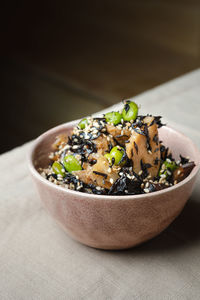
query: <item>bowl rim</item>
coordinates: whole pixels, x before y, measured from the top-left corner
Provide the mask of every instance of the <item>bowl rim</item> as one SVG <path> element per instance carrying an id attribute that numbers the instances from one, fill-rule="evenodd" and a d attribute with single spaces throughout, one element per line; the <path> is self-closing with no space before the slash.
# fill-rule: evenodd
<path id="1" fill-rule="evenodd" d="M 51 182 L 44 178 L 40 174 L 36 169 L 33 163 L 33 158 L 36 147 L 48 136 L 60 130 L 66 129 L 70 127 L 74 127 L 81 119 L 67 122 L 52 128 L 43 133 L 39 136 L 33 141 L 30 149 L 27 156 L 28 164 L 29 169 L 32 175 L 34 176 L 45 185 L 55 189 L 64 193 L 69 196 L 70 194 L 73 196 L 78 196 L 82 198 L 89 198 L 99 200 L 129 200 L 146 198 L 150 198 L 153 196 L 158 196 L 178 189 L 192 179 L 198 173 L 200 166 L 200 153 L 197 147 L 189 137 L 185 135 L 181 132 L 168 125 L 164 127 L 169 130 L 179 134 L 183 138 L 187 140 L 192 146 L 195 152 L 196 158 L 195 162 L 195 166 L 190 174 L 183 180 L 175 185 L 162 190 L 144 194 L 132 195 L 102 195 L 92 194 L 66 189 Z"/>

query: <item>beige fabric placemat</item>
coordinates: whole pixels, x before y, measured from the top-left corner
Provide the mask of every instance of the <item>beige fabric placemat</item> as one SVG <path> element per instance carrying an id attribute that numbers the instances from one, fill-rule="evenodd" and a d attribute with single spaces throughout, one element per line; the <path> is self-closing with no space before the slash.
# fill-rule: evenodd
<path id="1" fill-rule="evenodd" d="M 30 147 L 29 143 L 0 156 L 0 269 L 0 299 L 18 299 L 22 300 L 35 299 L 49 300 L 54 299 L 171 299 L 200 299 L 200 176 L 192 196 L 182 213 L 174 223 L 159 236 L 148 242 L 135 248 L 123 251 L 103 251 L 90 248 L 75 242 L 64 233 L 44 210 L 28 172 L 26 157 Z M 200 127 L 199 123 L 200 103 L 200 71 L 198 70 L 185 76 L 170 82 L 141 95 L 134 99 L 143 106 L 141 111 L 164 115 L 164 120 L 186 133 L 200 146 Z"/>

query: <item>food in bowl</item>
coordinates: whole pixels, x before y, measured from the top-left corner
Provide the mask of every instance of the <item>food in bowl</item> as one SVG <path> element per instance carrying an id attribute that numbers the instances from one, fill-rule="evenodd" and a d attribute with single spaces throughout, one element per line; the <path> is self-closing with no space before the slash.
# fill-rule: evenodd
<path id="1" fill-rule="evenodd" d="M 159 128 L 163 126 L 160 116 L 144 115 L 138 115 L 138 107 L 135 102 L 125 101 L 122 111 L 112 112 L 107 113 L 101 117 L 96 118 L 90 117 L 82 119 L 73 129 L 70 136 L 66 134 L 58 135 L 52 147 L 52 151 L 49 156 L 51 163 L 47 168 L 41 168 L 39 171 L 41 175 L 51 182 L 64 188 L 92 194 L 107 195 L 130 195 L 145 194 L 164 189 L 174 185 L 181 181 L 188 176 L 196 164 L 180 154 L 180 160 L 175 160 L 170 150 L 159 138 Z"/>

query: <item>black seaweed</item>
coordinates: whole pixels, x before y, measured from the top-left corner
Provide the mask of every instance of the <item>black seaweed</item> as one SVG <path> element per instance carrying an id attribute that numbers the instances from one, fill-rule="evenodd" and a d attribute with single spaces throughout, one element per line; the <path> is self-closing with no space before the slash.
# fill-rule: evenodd
<path id="1" fill-rule="evenodd" d="M 129 112 L 130 107 L 129 103 L 126 103 L 124 107 L 124 108 L 127 114 L 128 110 Z"/>
<path id="2" fill-rule="evenodd" d="M 141 181 L 139 180 L 132 180 L 128 178 L 126 173 L 124 173 L 121 177 L 116 180 L 115 182 L 111 187 L 108 193 L 108 195 L 128 195 L 128 194 L 132 195 L 144 193 L 143 192 L 141 188 Z"/>
<path id="3" fill-rule="evenodd" d="M 102 176 L 106 179 L 107 178 L 107 174 L 101 172 L 95 171 L 93 171 L 94 174 Z"/>
<path id="4" fill-rule="evenodd" d="M 189 158 L 188 160 L 187 158 L 182 156 L 181 154 L 180 157 L 182 166 L 183 165 L 189 162 Z"/>
<path id="5" fill-rule="evenodd" d="M 157 156 L 156 159 L 154 161 L 154 165 L 158 165 L 159 160 Z"/>

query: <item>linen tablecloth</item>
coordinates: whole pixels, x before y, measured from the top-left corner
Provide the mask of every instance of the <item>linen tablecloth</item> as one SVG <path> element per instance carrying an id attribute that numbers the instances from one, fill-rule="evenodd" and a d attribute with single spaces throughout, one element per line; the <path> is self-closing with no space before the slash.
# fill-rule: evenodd
<path id="1" fill-rule="evenodd" d="M 0 156 L 1 189 L 0 204 L 0 299 L 18 299 L 22 300 L 39 299 L 127 299 L 200 299 L 200 176 L 193 193 L 182 213 L 167 230 L 157 237 L 148 242 L 135 248 L 123 251 L 101 251 L 82 245 L 68 237 L 45 211 L 29 175 L 26 158 L 31 142 Z M 142 112 L 157 115 L 163 115 L 163 121 L 183 132 L 187 135 L 200 147 L 200 70 L 195 71 L 147 92 L 135 97 L 135 101 L 142 106 Z M 118 108 L 119 104 L 113 107 Z"/>

